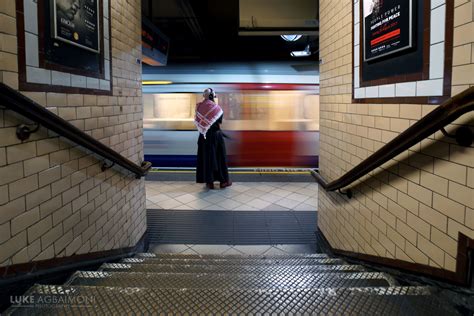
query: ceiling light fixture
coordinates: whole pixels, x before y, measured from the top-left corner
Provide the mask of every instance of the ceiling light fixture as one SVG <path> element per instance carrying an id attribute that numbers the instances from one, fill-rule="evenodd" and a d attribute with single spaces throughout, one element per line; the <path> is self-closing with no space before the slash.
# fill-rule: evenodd
<path id="1" fill-rule="evenodd" d="M 291 34 L 293 35 L 281 35 L 282 38 L 286 41 L 290 42 L 294 42 L 301 38 L 303 36 L 301 35 Z"/>
<path id="2" fill-rule="evenodd" d="M 306 50 L 300 51 L 295 51 L 291 52 L 291 56 L 294 57 L 306 57 L 311 55 L 310 47 L 308 44 L 305 49 Z"/>

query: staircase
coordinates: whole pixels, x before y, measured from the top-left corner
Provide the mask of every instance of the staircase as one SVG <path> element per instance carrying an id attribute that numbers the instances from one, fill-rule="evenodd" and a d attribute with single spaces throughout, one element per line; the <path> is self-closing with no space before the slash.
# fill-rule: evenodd
<path id="1" fill-rule="evenodd" d="M 341 259 L 329 258 L 324 254 L 281 255 L 277 256 L 195 255 L 141 253 L 132 258 L 123 259 L 120 263 L 106 263 L 97 271 L 78 271 L 63 285 L 35 285 L 24 295 L 32 299 L 19 307 L 11 307 L 6 311 L 6 315 L 59 314 L 63 315 L 80 314 L 206 314 L 293 314 L 378 315 L 458 315 L 449 303 L 437 296 L 435 288 L 424 286 L 399 286 L 395 280 L 385 273 L 369 272 L 361 266 L 348 264 Z M 37 305 L 30 305 L 33 300 Z"/>

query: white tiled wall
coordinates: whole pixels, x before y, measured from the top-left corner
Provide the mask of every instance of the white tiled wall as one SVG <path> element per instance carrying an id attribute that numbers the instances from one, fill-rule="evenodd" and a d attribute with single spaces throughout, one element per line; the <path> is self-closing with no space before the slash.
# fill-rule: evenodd
<path id="1" fill-rule="evenodd" d="M 352 185 L 354 197 L 349 200 L 338 193 L 319 190 L 318 226 L 334 248 L 428 265 L 452 271 L 456 270 L 457 240 L 460 232 L 474 239 L 474 147 L 459 147 L 454 140 L 443 137 L 442 132 L 437 132 L 376 170 L 371 175 Z M 320 0 L 320 55 L 324 62 L 320 67 L 320 172 L 326 180 L 330 181 L 338 178 L 434 109 L 437 105 L 425 104 L 370 104 L 352 103 L 352 84 L 357 63 L 352 60 L 352 49 L 358 38 L 352 44 L 352 0 Z M 454 95 L 474 85 L 474 14 L 472 0 L 454 0 L 454 26 L 452 93 Z M 378 86 L 379 95 L 389 97 L 395 95 L 408 96 L 437 93 L 443 81 L 435 75 L 431 80 Z M 450 133 L 460 124 L 472 124 L 473 115 L 467 114 L 446 128 Z M 356 88 L 354 92 L 357 99 L 376 94 L 373 88 Z M 445 1 L 432 0 L 432 8 L 444 7 Z M 434 54 L 436 59 L 445 54 Z M 431 50 L 436 51 L 438 43 Z M 436 74 L 436 70 L 432 68 L 431 73 Z"/>
<path id="2" fill-rule="evenodd" d="M 87 152 L 68 141 L 43 128 L 23 142 L 15 136 L 16 126 L 26 121 L 6 109 L 0 108 L 0 267 L 9 265 L 126 247 L 134 246 L 146 231 L 145 196 L 144 179 L 136 180 L 134 176 L 114 168 L 101 172 L 102 159 Z M 111 1 L 112 8 L 106 15 L 111 21 L 111 40 L 113 55 L 109 56 L 106 67 L 113 67 L 115 85 L 112 95 L 76 94 L 45 92 L 26 92 L 22 93 L 137 164 L 143 160 L 141 68 L 135 61 L 141 54 L 141 8 L 139 0 Z M 19 90 L 18 55 L 15 0 L 0 1 L 0 81 Z M 79 87 L 96 86 L 110 91 L 111 80 L 92 80 L 85 77 L 28 66 L 27 70 L 29 78 L 44 84 L 57 83 Z M 36 1 L 24 0 L 27 16 L 26 27 L 33 37 L 37 35 L 36 5 Z"/>
<path id="3" fill-rule="evenodd" d="M 52 71 L 52 84 L 55 85 L 71 86 L 71 74 L 62 72 L 54 71 Z"/>

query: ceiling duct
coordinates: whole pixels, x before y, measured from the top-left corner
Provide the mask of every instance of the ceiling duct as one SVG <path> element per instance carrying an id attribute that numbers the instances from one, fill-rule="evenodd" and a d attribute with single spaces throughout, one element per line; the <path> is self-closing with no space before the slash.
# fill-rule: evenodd
<path id="1" fill-rule="evenodd" d="M 296 34 L 317 36 L 319 28 L 318 14 L 319 10 L 318 4 L 318 0 L 239 0 L 239 16 L 240 14 L 239 34 L 244 36 L 287 35 Z"/>

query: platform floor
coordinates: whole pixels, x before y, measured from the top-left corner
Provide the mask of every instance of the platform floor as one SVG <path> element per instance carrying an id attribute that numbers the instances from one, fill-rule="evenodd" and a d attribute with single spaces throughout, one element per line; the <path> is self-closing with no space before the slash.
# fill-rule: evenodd
<path id="1" fill-rule="evenodd" d="M 318 184 L 305 174 L 306 182 L 302 182 L 303 177 L 292 175 L 291 180 L 283 182 L 284 176 L 267 176 L 255 175 L 256 182 L 249 182 L 250 175 L 245 175 L 246 180 L 236 182 L 230 187 L 221 190 L 215 182 L 216 189 L 210 190 L 202 184 L 196 184 L 188 174 L 185 182 L 180 178 L 174 181 L 155 181 L 161 177 L 156 173 L 153 177 L 147 177 L 146 185 L 148 218 L 149 231 L 158 232 L 150 237 L 150 253 L 213 254 L 271 255 L 278 254 L 311 253 L 319 252 L 314 237 L 314 231 L 317 227 L 316 218 L 318 195 Z M 309 227 L 294 222 L 307 217 L 306 212 L 312 212 Z M 222 224 L 223 219 L 232 217 L 232 235 L 224 234 L 229 223 Z M 184 224 L 191 222 L 188 216 L 199 223 L 201 229 L 197 230 Z M 266 216 L 262 220 L 257 213 L 252 218 L 252 210 Z M 286 218 L 287 225 L 282 225 L 281 218 Z M 163 215 L 170 222 L 164 224 Z M 173 216 L 173 211 L 181 211 Z M 240 228 L 244 222 L 248 224 Z M 193 217 L 193 211 L 198 211 Z"/>
<path id="2" fill-rule="evenodd" d="M 173 254 L 187 254 L 210 255 L 268 255 L 266 256 L 289 254 L 318 253 L 320 252 L 315 244 L 288 244 L 266 245 L 227 245 L 205 244 L 151 244 L 148 252 L 159 254 L 175 253 Z"/>
<path id="3" fill-rule="evenodd" d="M 191 181 L 146 181 L 147 209 L 154 209 L 177 210 L 223 210 L 246 211 L 286 211 L 290 210 L 299 211 L 317 211 L 318 203 L 318 184 L 315 182 L 234 182 L 232 186 L 224 189 L 218 189 L 218 183 L 215 184 L 217 189 L 213 190 L 209 190 L 202 184 L 197 184 Z"/>

